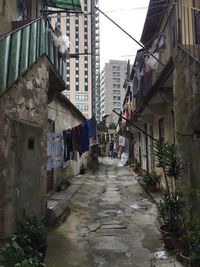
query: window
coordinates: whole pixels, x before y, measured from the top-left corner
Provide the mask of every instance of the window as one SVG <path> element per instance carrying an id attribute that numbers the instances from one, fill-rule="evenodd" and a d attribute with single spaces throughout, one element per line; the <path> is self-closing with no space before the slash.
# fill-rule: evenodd
<path id="1" fill-rule="evenodd" d="M 68 92 L 66 92 L 65 95 L 69 100 L 70 98 L 70 93 Z"/>
<path id="2" fill-rule="evenodd" d="M 88 100 L 88 94 L 84 93 L 86 94 L 82 93 L 78 93 L 80 94 L 76 94 L 75 97 L 76 100 Z"/>
<path id="3" fill-rule="evenodd" d="M 117 70 L 120 71 L 120 66 L 117 66 Z"/>
<path id="4" fill-rule="evenodd" d="M 88 104 L 83 104 L 79 103 L 81 104 L 76 104 L 76 107 L 81 111 L 87 111 L 88 109 Z"/>
<path id="5" fill-rule="evenodd" d="M 17 3 L 17 20 L 27 20 L 31 18 L 31 1 L 27 0 L 18 0 Z"/>

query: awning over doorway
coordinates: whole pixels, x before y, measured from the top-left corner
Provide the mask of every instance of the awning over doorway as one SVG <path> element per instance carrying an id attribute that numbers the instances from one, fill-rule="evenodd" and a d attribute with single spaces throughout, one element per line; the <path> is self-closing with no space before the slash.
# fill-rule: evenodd
<path id="1" fill-rule="evenodd" d="M 70 10 L 79 11 L 79 12 L 81 11 L 81 7 L 80 0 L 47 0 L 47 6 L 61 9 Z"/>

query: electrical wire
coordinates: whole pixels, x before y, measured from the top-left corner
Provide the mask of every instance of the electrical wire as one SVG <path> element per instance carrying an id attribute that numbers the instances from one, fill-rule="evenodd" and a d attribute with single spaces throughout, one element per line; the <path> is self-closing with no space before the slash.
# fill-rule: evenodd
<path id="1" fill-rule="evenodd" d="M 124 9 L 110 10 L 103 12 L 106 13 L 115 13 L 123 11 L 137 10 L 135 11 L 142 9 L 148 9 L 146 10 L 156 9 L 162 7 L 166 7 L 170 5 L 168 4 L 162 4 L 164 5 L 154 6 L 148 8 L 148 6 L 144 7 L 138 7 L 126 9 Z M 79 16 L 87 15 L 91 15 L 91 12 L 85 12 L 81 13 L 78 13 Z M 72 14 L 64 14 L 60 16 L 63 17 L 69 16 L 73 17 L 77 14 L 74 13 Z M 56 14 L 48 14 L 52 17 L 56 17 L 58 15 Z M 156 2 L 156 3 L 161 2 L 166 2 L 166 0 L 164 0 L 160 1 Z"/>

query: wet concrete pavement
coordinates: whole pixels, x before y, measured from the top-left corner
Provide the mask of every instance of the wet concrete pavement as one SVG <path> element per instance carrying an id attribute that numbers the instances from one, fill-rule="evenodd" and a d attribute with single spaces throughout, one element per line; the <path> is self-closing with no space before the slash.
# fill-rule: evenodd
<path id="1" fill-rule="evenodd" d="M 125 167 L 117 167 L 117 160 L 113 160 L 105 159 L 96 175 L 88 174 L 74 178 L 72 184 L 81 185 L 70 201 L 71 215 L 62 225 L 49 231 L 48 238 L 48 248 L 46 260 L 47 267 L 128 267 L 165 266 L 178 267 L 171 258 L 167 261 L 155 261 L 153 252 L 163 250 L 162 240 L 157 225 L 155 204 L 151 203 L 143 192 L 132 171 Z"/>

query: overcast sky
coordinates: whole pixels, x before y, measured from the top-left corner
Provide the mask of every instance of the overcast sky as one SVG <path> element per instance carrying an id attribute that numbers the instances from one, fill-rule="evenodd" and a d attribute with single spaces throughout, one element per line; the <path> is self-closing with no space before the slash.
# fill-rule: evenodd
<path id="1" fill-rule="evenodd" d="M 136 39 L 139 41 L 140 39 L 149 2 L 149 0 L 99 0 L 100 3 L 99 8 L 103 11 L 123 28 Z M 101 71 L 107 61 L 108 63 L 110 59 L 128 60 L 129 57 L 133 64 L 135 52 L 139 49 L 139 46 L 119 29 L 114 25 L 106 18 L 102 15 L 100 15 L 100 44 L 101 66 Z"/>

